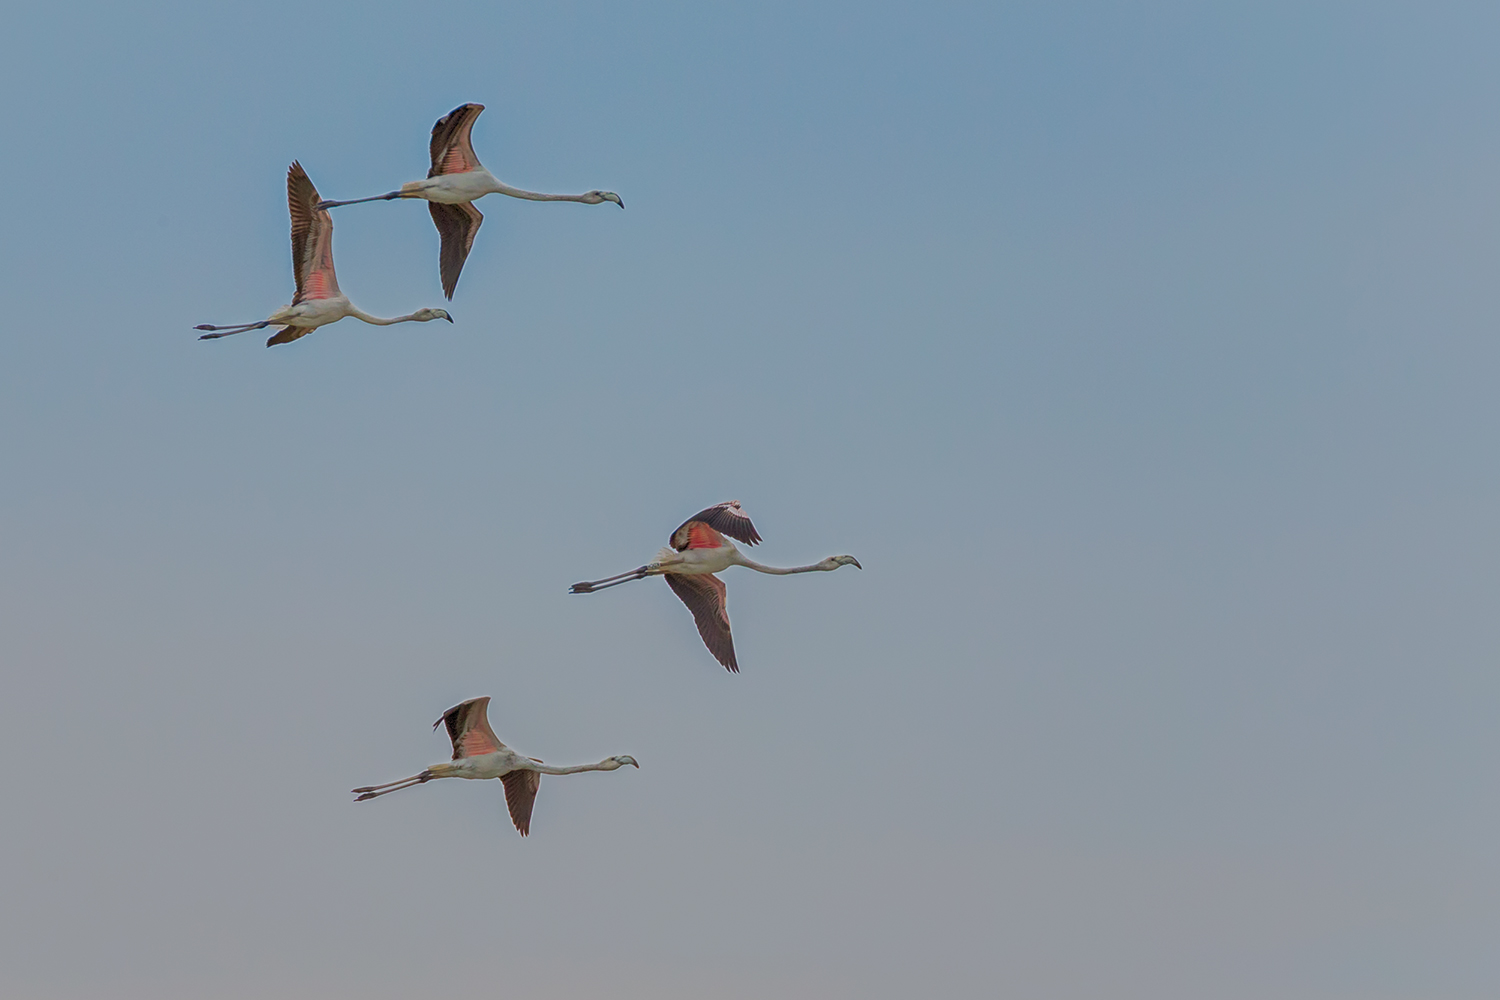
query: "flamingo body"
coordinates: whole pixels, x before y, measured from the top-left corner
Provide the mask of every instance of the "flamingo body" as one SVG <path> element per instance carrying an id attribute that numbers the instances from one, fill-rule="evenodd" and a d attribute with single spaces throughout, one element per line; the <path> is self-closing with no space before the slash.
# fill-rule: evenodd
<path id="1" fill-rule="evenodd" d="M 714 547 L 701 546 L 680 551 L 667 547 L 662 548 L 650 565 L 653 573 L 670 573 L 682 575 L 716 574 L 738 563 L 739 549 L 726 539 L 721 539 L 721 544 Z"/>
<path id="2" fill-rule="evenodd" d="M 371 316 L 358 309 L 339 288 L 332 255 L 332 221 L 328 211 L 317 208 L 321 198 L 300 163 L 294 161 L 288 170 L 287 184 L 293 262 L 296 290 L 292 303 L 278 309 L 263 321 L 225 326 L 202 324 L 195 329 L 210 331 L 199 339 L 214 339 L 273 325 L 286 324 L 268 340 L 267 346 L 289 343 L 320 327 L 352 316 L 372 325 L 390 325 L 406 321 L 425 322 L 440 318 L 452 322 L 451 316 L 443 309 L 423 309 L 409 315 L 388 319 Z"/>
<path id="3" fill-rule="evenodd" d="M 510 188 L 481 166 L 475 169 L 460 173 L 443 173 L 423 180 L 408 182 L 402 185 L 399 194 L 401 198 L 415 198 L 443 204 L 461 204 L 471 202 L 491 193 L 506 193 Z"/>
<path id="4" fill-rule="evenodd" d="M 357 801 L 365 801 L 438 778 L 461 778 L 473 780 L 501 779 L 509 812 L 518 834 L 528 836 L 531 814 L 542 774 L 563 775 L 595 770 L 612 771 L 626 765 L 640 767 L 634 758 L 627 755 L 613 756 L 598 763 L 564 767 L 549 766 L 537 759 L 523 756 L 501 742 L 487 721 L 487 707 L 491 699 L 487 696 L 468 700 L 446 711 L 433 727 L 446 725 L 453 750 L 452 760 L 431 765 L 416 775 L 386 784 L 353 789 Z"/>
<path id="5" fill-rule="evenodd" d="M 847 565 L 863 568 L 852 555 L 833 556 L 811 565 L 785 568 L 766 566 L 748 558 L 730 541 L 731 537 L 751 546 L 761 541 L 761 537 L 737 500 L 712 506 L 688 519 L 671 534 L 669 547 L 662 548 L 652 562 L 617 576 L 574 584 L 569 593 L 589 593 L 658 574 L 691 611 L 703 642 L 718 661 L 730 672 L 739 672 L 727 610 L 727 590 L 716 574 L 736 564 L 769 575 L 787 575 L 818 571 L 831 571 Z"/>
<path id="6" fill-rule="evenodd" d="M 430 168 L 426 179 L 406 183 L 388 194 L 345 201 L 323 201 L 317 206 L 321 209 L 378 200 L 425 199 L 440 237 L 440 275 L 445 296 L 451 300 L 465 262 L 484 216 L 472 203 L 489 194 L 499 194 L 530 201 L 567 201 L 588 204 L 611 202 L 624 209 L 622 198 L 614 192 L 595 190 L 576 195 L 533 192 L 514 187 L 499 180 L 481 164 L 471 144 L 472 127 L 485 106 L 473 102 L 456 108 L 435 123 L 430 139 Z"/>

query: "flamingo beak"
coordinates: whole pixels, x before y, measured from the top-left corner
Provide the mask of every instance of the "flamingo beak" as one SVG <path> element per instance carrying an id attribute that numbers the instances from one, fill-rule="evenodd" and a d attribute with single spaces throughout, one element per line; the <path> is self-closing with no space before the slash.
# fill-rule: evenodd
<path id="1" fill-rule="evenodd" d="M 444 318 L 451 324 L 454 322 L 453 318 L 449 315 L 445 314 Z"/>
<path id="2" fill-rule="evenodd" d="M 857 559 L 851 557 L 851 564 L 857 568 L 862 570 L 862 566 Z"/>

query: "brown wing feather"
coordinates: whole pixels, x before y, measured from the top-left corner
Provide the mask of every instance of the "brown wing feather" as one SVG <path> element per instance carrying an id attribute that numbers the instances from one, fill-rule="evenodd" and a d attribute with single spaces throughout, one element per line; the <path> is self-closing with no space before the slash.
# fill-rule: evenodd
<path id="1" fill-rule="evenodd" d="M 762 540 L 750 519 L 743 511 L 738 501 L 728 501 L 708 508 L 691 517 L 675 530 L 671 538 L 671 545 L 680 552 L 689 546 L 689 530 L 692 522 L 701 522 L 729 537 L 753 546 Z"/>
<path id="2" fill-rule="evenodd" d="M 288 205 L 291 222 L 291 250 L 296 286 L 295 302 L 301 297 L 307 260 L 307 249 L 313 222 L 313 213 L 306 202 L 306 191 L 314 188 L 299 162 L 294 161 L 287 173 L 287 189 Z"/>
<path id="3" fill-rule="evenodd" d="M 428 202 L 429 210 L 440 236 L 440 276 L 445 296 L 451 301 L 461 272 L 483 218 L 482 214 L 472 203 L 450 204 Z"/>
<path id="4" fill-rule="evenodd" d="M 296 287 L 292 303 L 296 304 L 307 298 L 324 298 L 339 295 L 332 257 L 332 219 L 327 210 L 319 211 L 316 206 L 321 199 L 315 187 L 299 162 L 294 161 L 288 171 L 287 182 L 288 204 L 291 221 L 292 258 Z"/>
<path id="5" fill-rule="evenodd" d="M 430 144 L 431 167 L 428 174 L 429 178 L 447 173 L 462 172 L 475 169 L 480 164 L 472 149 L 470 135 L 475 120 L 484 109 L 483 105 L 471 103 L 461 106 L 439 119 L 433 127 Z"/>
<path id="6" fill-rule="evenodd" d="M 487 708 L 490 698 L 486 696 L 466 701 L 446 711 L 440 719 L 432 725 L 435 730 L 439 724 L 446 724 L 448 734 L 453 746 L 453 759 L 475 756 L 491 753 L 505 746 L 494 733 L 487 719 Z"/>
<path id="7" fill-rule="evenodd" d="M 505 792 L 505 796 L 509 812 L 516 829 L 523 837 L 529 835 L 529 825 L 535 799 L 539 787 L 541 775 L 536 771 L 522 770 L 509 772 L 501 777 Z"/>
<path id="8" fill-rule="evenodd" d="M 268 347 L 292 342 L 312 332 L 317 327 L 301 327 L 289 325 L 283 328 L 266 341 Z"/>
<path id="9" fill-rule="evenodd" d="M 692 613 L 701 636 L 708 649 L 722 665 L 732 672 L 739 672 L 732 641 L 731 627 L 727 614 L 727 594 L 723 582 L 711 574 L 680 574 L 668 573 L 663 576 L 671 588 Z"/>

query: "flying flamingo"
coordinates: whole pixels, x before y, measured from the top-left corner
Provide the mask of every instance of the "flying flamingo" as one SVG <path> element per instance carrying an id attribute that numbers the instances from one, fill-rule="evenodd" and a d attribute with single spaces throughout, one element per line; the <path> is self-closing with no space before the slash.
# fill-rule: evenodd
<path id="1" fill-rule="evenodd" d="M 373 325 L 390 325 L 408 321 L 425 322 L 437 319 L 453 320 L 444 309 L 425 308 L 408 315 L 388 319 L 371 316 L 356 308 L 338 287 L 332 255 L 332 222 L 329 213 L 318 209 L 319 195 L 300 163 L 294 161 L 288 170 L 287 185 L 296 291 L 292 303 L 279 309 L 264 321 L 228 326 L 199 325 L 194 329 L 216 331 L 202 335 L 200 339 L 214 339 L 278 324 L 287 324 L 267 341 L 267 346 L 289 343 L 323 326 L 351 316 Z"/>
<path id="2" fill-rule="evenodd" d="M 846 565 L 863 568 L 853 555 L 831 556 L 815 564 L 785 568 L 762 565 L 741 554 L 728 537 L 753 546 L 762 540 L 738 501 L 728 501 L 703 510 L 679 526 L 670 537 L 670 547 L 661 548 L 655 560 L 632 571 L 599 580 L 573 584 L 569 593 L 589 593 L 655 575 L 662 575 L 675 594 L 688 606 L 707 649 L 731 672 L 738 672 L 727 608 L 726 586 L 715 574 L 736 564 L 766 574 L 785 575 L 819 571 L 832 571 Z"/>
<path id="3" fill-rule="evenodd" d="M 597 204 L 610 201 L 624 208 L 621 198 L 614 192 L 594 190 L 578 195 L 536 193 L 513 187 L 497 179 L 480 163 L 471 145 L 471 128 L 485 106 L 474 103 L 464 104 L 438 120 L 432 129 L 430 147 L 431 167 L 425 180 L 404 183 L 400 189 L 380 196 L 343 201 L 323 201 L 320 209 L 380 200 L 404 198 L 425 199 L 440 236 L 440 274 L 444 292 L 451 301 L 462 269 L 484 217 L 472 203 L 487 194 L 497 193 L 532 201 L 561 201 Z"/>
<path id="4" fill-rule="evenodd" d="M 368 800 L 437 778 L 501 779 L 511 819 L 521 836 L 528 836 L 532 810 L 542 774 L 562 775 L 591 771 L 611 771 L 626 765 L 639 766 L 633 757 L 626 755 L 610 757 L 598 763 L 567 767 L 547 766 L 537 759 L 521 756 L 501 742 L 490 727 L 486 712 L 490 697 L 481 697 L 466 701 L 446 711 L 432 728 L 445 723 L 453 746 L 452 762 L 434 764 L 414 776 L 386 784 L 353 789 L 358 801 Z"/>

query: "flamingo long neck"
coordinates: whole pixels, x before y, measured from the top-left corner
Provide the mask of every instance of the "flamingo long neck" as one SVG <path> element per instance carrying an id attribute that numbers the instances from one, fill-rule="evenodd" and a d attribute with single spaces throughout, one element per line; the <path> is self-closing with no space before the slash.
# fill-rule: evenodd
<path id="1" fill-rule="evenodd" d="M 595 764 L 588 764 L 565 767 L 556 767 L 533 762 L 528 769 L 544 774 L 555 775 L 561 775 L 600 770 L 609 770 L 614 769 L 607 766 L 611 761 L 607 759 Z"/>
<path id="2" fill-rule="evenodd" d="M 414 321 L 416 317 L 415 313 L 393 318 L 383 318 L 370 315 L 351 305 L 349 311 L 350 315 L 368 324 L 384 326 L 410 321 Z"/>
<path id="3" fill-rule="evenodd" d="M 535 201 L 559 201 L 584 202 L 584 195 L 552 194 L 534 192 L 516 188 L 496 179 L 495 184 L 495 192 L 521 199 Z"/>
<path id="4" fill-rule="evenodd" d="M 736 550 L 733 558 L 735 563 L 761 573 L 773 575 L 786 575 L 825 570 L 829 568 L 820 563 L 796 567 L 784 568 L 769 566 L 755 562 Z"/>

